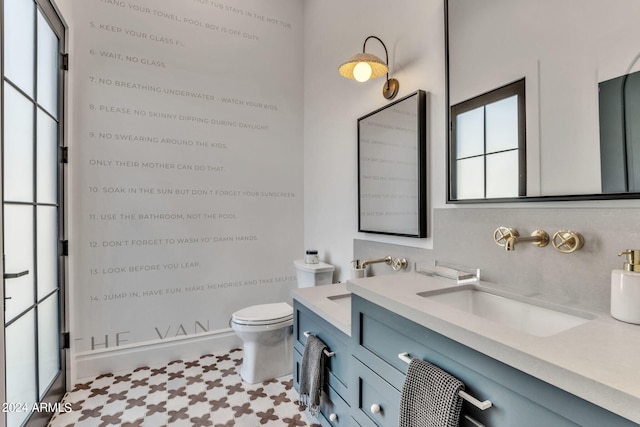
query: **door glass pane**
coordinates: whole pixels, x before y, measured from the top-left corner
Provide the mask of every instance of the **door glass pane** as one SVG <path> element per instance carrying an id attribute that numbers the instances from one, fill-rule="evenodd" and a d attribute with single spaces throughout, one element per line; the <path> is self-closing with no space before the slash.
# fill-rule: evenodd
<path id="1" fill-rule="evenodd" d="M 486 105 L 486 149 L 488 153 L 518 148 L 518 96 L 517 95 Z"/>
<path id="2" fill-rule="evenodd" d="M 30 0 L 4 0 L 4 72 L 6 77 L 27 94 L 33 97 L 34 87 L 35 33 L 34 29 L 35 23 L 35 2 Z"/>
<path id="3" fill-rule="evenodd" d="M 5 258 L 5 273 L 16 273 L 28 270 L 29 274 L 18 278 L 10 279 L 5 279 L 5 297 L 12 298 L 6 301 L 5 321 L 9 321 L 34 303 L 34 265 L 33 246 L 34 242 L 33 227 L 33 206 L 4 204 L 4 236 Z"/>
<path id="4" fill-rule="evenodd" d="M 41 398 L 60 371 L 59 330 L 58 295 L 57 291 L 38 305 L 38 357 L 39 379 L 40 386 L 39 395 Z"/>
<path id="5" fill-rule="evenodd" d="M 52 7 L 37 8 L 41 0 L 0 0 L 2 46 L 0 52 L 3 76 L 2 98 L 0 108 L 2 123 L 0 138 L 2 161 L 0 165 L 0 193 L 3 197 L 1 222 L 5 272 L 4 287 L 5 304 L 4 319 L 4 372 L 0 376 L 4 401 L 14 405 L 8 413 L 0 415 L 0 424 L 15 427 L 23 426 L 31 414 L 33 406 L 41 399 L 52 402 L 61 398 L 64 387 L 49 388 L 53 382 L 64 378 L 64 361 L 60 353 L 61 308 L 59 240 L 59 216 L 61 211 L 58 190 L 60 185 L 59 138 L 64 125 L 60 120 L 62 94 L 59 48 L 65 44 L 61 34 L 60 39 L 52 29 L 63 27 Z M 14 278 L 10 275 L 29 272 Z"/>
<path id="6" fill-rule="evenodd" d="M 58 72 L 59 68 L 58 64 L 59 58 L 58 41 L 57 37 L 42 15 L 38 10 L 38 31 L 37 96 L 37 102 L 41 106 L 54 117 L 58 118 Z"/>
<path id="7" fill-rule="evenodd" d="M 4 119 L 4 177 L 3 181 L 4 187 L 4 200 L 29 202 L 33 202 L 33 104 L 26 98 L 5 82 Z"/>
<path id="8" fill-rule="evenodd" d="M 484 144 L 484 107 L 480 107 L 457 115 L 456 120 L 456 158 L 459 159 L 483 154 L 485 149 Z"/>
<path id="9" fill-rule="evenodd" d="M 5 329 L 6 375 L 6 402 L 25 404 L 31 409 L 36 401 L 37 392 L 36 387 L 36 372 L 34 368 L 36 364 L 34 311 L 30 311 Z M 7 427 L 19 426 L 29 415 L 29 411 L 8 411 L 7 416 Z"/>
<path id="10" fill-rule="evenodd" d="M 484 198 L 484 157 L 476 157 L 457 161 L 457 198 L 462 199 L 467 199 Z"/>
<path id="11" fill-rule="evenodd" d="M 57 208 L 49 206 L 37 206 L 37 213 L 37 299 L 39 300 L 45 297 L 49 293 L 58 288 L 58 235 Z"/>
<path id="12" fill-rule="evenodd" d="M 58 131 L 57 122 L 45 113 L 38 109 L 37 116 L 37 167 L 36 171 L 37 193 L 37 199 L 38 203 L 44 203 L 57 204 L 58 200 L 57 195 L 58 173 Z"/>
<path id="13" fill-rule="evenodd" d="M 519 192 L 519 174 L 518 151 L 514 150 L 490 155 L 486 156 L 487 178 L 487 192 L 486 197 L 490 198 L 501 197 L 517 197 Z"/>

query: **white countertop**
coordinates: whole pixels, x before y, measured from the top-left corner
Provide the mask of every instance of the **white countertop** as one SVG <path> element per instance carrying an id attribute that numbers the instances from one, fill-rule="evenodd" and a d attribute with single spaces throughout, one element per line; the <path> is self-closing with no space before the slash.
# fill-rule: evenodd
<path id="1" fill-rule="evenodd" d="M 344 333 L 348 336 L 351 336 L 351 314 L 350 293 L 346 288 L 346 283 L 340 283 L 329 285 L 323 285 L 305 288 L 297 288 L 291 291 L 293 298 L 297 300 Z"/>
<path id="2" fill-rule="evenodd" d="M 403 273 L 348 281 L 346 289 L 374 303 L 515 368 L 640 424 L 640 325 L 632 325 L 617 321 L 607 313 L 595 313 L 596 319 L 548 337 L 538 337 L 512 329 L 507 326 L 466 313 L 416 295 L 421 292 L 458 286 L 449 280 L 427 276 L 417 273 Z M 322 316 L 326 316 L 333 308 L 324 301 L 317 303 L 323 309 Z M 482 284 L 501 289 L 509 289 L 482 282 Z"/>

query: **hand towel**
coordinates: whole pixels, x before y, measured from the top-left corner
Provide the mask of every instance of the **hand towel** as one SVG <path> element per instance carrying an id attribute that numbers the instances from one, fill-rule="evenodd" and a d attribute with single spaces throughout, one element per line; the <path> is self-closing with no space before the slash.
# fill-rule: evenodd
<path id="1" fill-rule="evenodd" d="M 409 365 L 401 395 L 399 427 L 458 427 L 462 403 L 462 399 L 459 395 L 460 390 L 464 390 L 464 384 L 459 380 L 436 366 L 424 361 L 414 358 Z"/>
<path id="2" fill-rule="evenodd" d="M 300 376 L 300 401 L 307 406 L 311 415 L 317 416 L 320 409 L 320 399 L 324 384 L 324 351 L 327 348 L 323 341 L 313 335 L 309 335 L 306 341 L 305 348 L 302 360 Z"/>

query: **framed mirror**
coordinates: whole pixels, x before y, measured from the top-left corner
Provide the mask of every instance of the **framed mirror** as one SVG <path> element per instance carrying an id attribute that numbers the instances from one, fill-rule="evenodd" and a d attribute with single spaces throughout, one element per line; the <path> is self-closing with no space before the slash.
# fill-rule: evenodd
<path id="1" fill-rule="evenodd" d="M 426 209 L 427 205 L 426 136 L 426 92 L 419 90 L 358 119 L 358 231 L 363 232 L 422 238 L 427 236 Z"/>
<path id="2" fill-rule="evenodd" d="M 640 181 L 633 172 L 640 167 L 634 158 L 640 159 L 640 74 L 640 26 L 636 23 L 640 12 L 640 2 L 633 0 L 595 0 L 587 2 L 576 0 L 445 0 L 447 91 L 450 123 L 447 202 L 454 203 L 576 200 L 640 198 Z M 489 125 L 507 123 L 502 127 L 494 127 L 498 134 L 509 132 L 516 136 L 514 112 L 497 112 L 492 116 L 486 111 L 498 105 L 485 102 L 486 129 L 480 126 L 480 113 L 475 110 L 476 121 L 466 120 L 467 125 L 461 130 L 461 120 L 472 118 L 472 113 L 460 119 L 454 108 L 468 101 L 485 95 L 518 81 L 524 81 L 523 127 L 525 144 L 519 147 L 525 155 L 518 167 L 515 160 L 501 160 L 489 165 L 491 156 L 486 155 L 484 164 L 477 156 L 480 150 L 471 150 L 469 158 L 457 156 L 456 152 L 469 147 L 469 140 L 459 141 L 461 135 L 477 136 L 482 132 L 490 132 Z M 509 191 L 489 188 L 481 195 L 479 188 L 468 192 L 468 187 L 476 184 L 479 176 L 500 181 L 510 174 Z M 498 154 L 506 147 L 516 147 L 514 142 L 496 144 L 487 140 L 485 154 Z M 470 165 L 472 159 L 485 169 L 459 167 L 463 160 Z M 465 174 L 474 178 L 464 181 Z M 491 145 L 500 147 L 492 152 Z"/>

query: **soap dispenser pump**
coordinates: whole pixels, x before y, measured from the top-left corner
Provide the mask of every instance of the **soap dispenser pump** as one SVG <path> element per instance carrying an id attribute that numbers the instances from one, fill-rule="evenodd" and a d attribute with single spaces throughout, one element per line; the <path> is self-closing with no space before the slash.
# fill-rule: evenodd
<path id="1" fill-rule="evenodd" d="M 627 260 L 624 264 L 624 269 L 617 269 L 612 271 L 611 278 L 611 313 L 612 317 L 625 322 L 636 324 L 640 324 L 640 250 L 634 249 L 629 249 L 618 254 L 618 256 L 626 255 Z"/>

